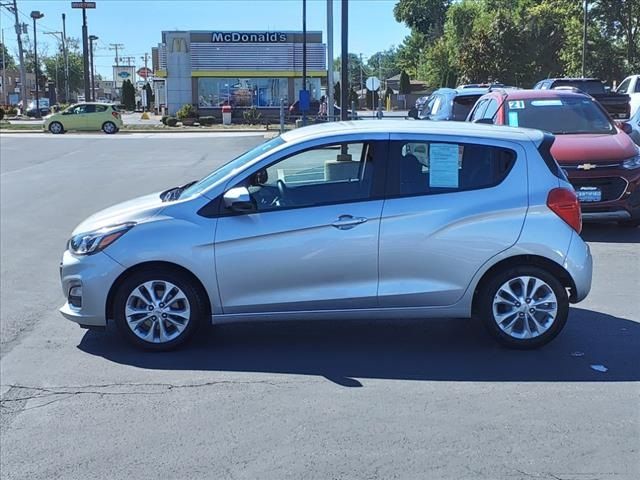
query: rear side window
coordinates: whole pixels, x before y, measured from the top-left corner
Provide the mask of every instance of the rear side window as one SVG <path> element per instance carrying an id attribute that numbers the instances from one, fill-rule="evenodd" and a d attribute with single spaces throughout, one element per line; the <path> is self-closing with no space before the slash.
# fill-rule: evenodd
<path id="1" fill-rule="evenodd" d="M 481 95 L 464 95 L 455 97 L 453 101 L 453 105 L 452 120 L 457 121 L 465 121 L 470 112 L 478 99 L 479 99 Z"/>
<path id="2" fill-rule="evenodd" d="M 402 196 L 438 194 L 486 188 L 497 185 L 504 180 L 515 163 L 516 155 L 514 151 L 504 148 L 484 145 L 440 142 L 416 142 L 392 141 L 390 155 L 393 164 L 391 179 L 391 195 L 398 194 Z"/>
<path id="3" fill-rule="evenodd" d="M 485 118 L 494 119 L 499 107 L 498 103 L 496 99 L 491 99 L 484 114 L 483 118 Z"/>
<path id="4" fill-rule="evenodd" d="M 96 105 L 95 107 L 95 111 L 99 113 L 105 112 L 107 110 L 107 106 L 103 105 Z"/>
<path id="5" fill-rule="evenodd" d="M 483 118 L 484 113 L 486 110 L 489 99 L 481 99 L 476 105 L 469 119 L 472 122 L 478 119 Z"/>
<path id="6" fill-rule="evenodd" d="M 96 105 L 92 104 L 86 104 L 85 107 L 84 113 L 95 113 L 96 109 Z"/>

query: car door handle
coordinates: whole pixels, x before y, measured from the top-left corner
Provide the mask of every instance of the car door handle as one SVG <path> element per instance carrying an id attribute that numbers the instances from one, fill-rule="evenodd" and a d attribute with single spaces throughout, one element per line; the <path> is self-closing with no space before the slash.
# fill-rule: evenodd
<path id="1" fill-rule="evenodd" d="M 344 230 L 350 229 L 360 224 L 365 223 L 368 219 L 364 217 L 354 217 L 350 215 L 341 215 L 336 221 L 332 223 L 332 226 L 339 229 Z"/>

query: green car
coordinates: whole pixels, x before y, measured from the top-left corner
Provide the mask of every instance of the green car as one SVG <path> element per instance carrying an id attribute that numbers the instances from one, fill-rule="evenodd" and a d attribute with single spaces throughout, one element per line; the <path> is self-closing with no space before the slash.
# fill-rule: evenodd
<path id="1" fill-rule="evenodd" d="M 50 115 L 46 117 L 43 125 L 43 129 L 54 134 L 61 134 L 69 130 L 90 130 L 94 131 L 101 130 L 108 134 L 116 134 L 123 125 L 122 116 L 115 105 L 102 103 L 79 103 L 71 106 L 61 112 Z"/>

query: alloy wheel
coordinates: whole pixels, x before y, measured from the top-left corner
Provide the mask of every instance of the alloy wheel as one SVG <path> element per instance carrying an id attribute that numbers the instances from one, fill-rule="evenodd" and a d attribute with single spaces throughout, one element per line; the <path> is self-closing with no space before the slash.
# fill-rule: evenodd
<path id="1" fill-rule="evenodd" d="M 540 279 L 532 276 L 518 276 L 507 281 L 498 289 L 493 299 L 492 307 L 494 320 L 500 329 L 509 336 L 516 339 L 529 339 L 538 337 L 546 332 L 553 325 L 558 313 L 558 304 L 556 296 L 553 290 L 547 283 Z"/>
<path id="2" fill-rule="evenodd" d="M 125 306 L 125 312 L 126 324 L 137 337 L 146 342 L 160 344 L 169 342 L 180 336 L 187 327 L 191 318 L 191 308 L 186 295 L 179 287 L 167 281 L 161 280 L 152 280 L 140 284 L 129 294 Z"/>

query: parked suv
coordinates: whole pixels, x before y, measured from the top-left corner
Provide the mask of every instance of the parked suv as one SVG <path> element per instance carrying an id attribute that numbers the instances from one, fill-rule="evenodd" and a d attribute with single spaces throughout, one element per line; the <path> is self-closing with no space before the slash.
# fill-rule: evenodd
<path id="1" fill-rule="evenodd" d="M 583 300 L 590 290 L 592 265 L 589 249 L 580 237 L 580 207 L 572 187 L 547 150 L 554 138 L 538 131 L 444 122 L 379 121 L 324 123 L 288 132 L 252 149 L 198 181 L 116 205 L 85 220 L 73 231 L 61 264 L 62 289 L 67 300 L 60 313 L 87 328 L 102 327 L 113 318 L 124 336 L 136 345 L 157 351 L 172 348 L 187 340 L 201 324 L 256 320 L 379 318 L 385 319 L 474 317 L 481 320 L 498 341 L 515 348 L 535 348 L 549 342 L 564 328 L 570 304 Z"/>
<path id="2" fill-rule="evenodd" d="M 463 88 L 457 89 L 445 88 L 441 88 L 435 91 L 424 101 L 420 110 L 410 110 L 409 115 L 415 119 L 450 121 L 464 121 L 476 102 L 481 96 L 490 91 L 489 87 L 485 88 Z"/>
<path id="3" fill-rule="evenodd" d="M 557 136 L 551 148 L 552 155 L 567 172 L 581 202 L 584 220 L 597 221 L 616 221 L 625 226 L 637 226 L 640 222 L 640 151 L 629 136 L 614 123 L 599 103 L 589 95 L 561 90 L 506 90 L 489 93 L 481 98 L 469 116 L 469 120 L 521 127 L 534 128 L 549 131 Z"/>

